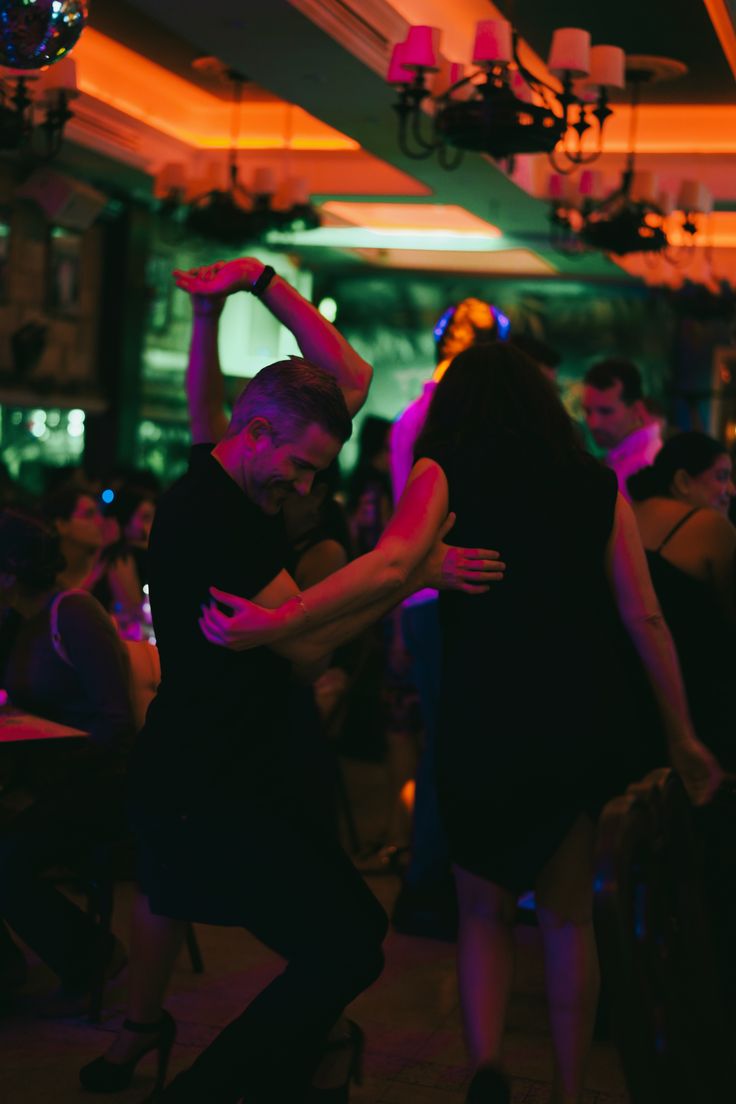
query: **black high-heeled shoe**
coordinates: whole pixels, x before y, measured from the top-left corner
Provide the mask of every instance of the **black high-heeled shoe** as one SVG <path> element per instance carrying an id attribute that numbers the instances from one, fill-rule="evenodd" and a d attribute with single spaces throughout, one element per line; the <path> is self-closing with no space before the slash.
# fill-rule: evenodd
<path id="1" fill-rule="evenodd" d="M 176 1023 L 167 1011 L 163 1011 L 160 1019 L 151 1023 L 143 1023 L 126 1019 L 123 1023 L 123 1028 L 131 1032 L 151 1035 L 150 1041 L 136 1057 L 126 1062 L 112 1062 L 102 1055 L 80 1069 L 79 1076 L 82 1087 L 89 1091 L 101 1093 L 112 1093 L 122 1091 L 129 1086 L 136 1067 L 144 1056 L 154 1051 L 158 1054 L 155 1085 L 150 1100 L 162 1091 L 165 1082 L 169 1059 L 176 1036 Z"/>
<path id="2" fill-rule="evenodd" d="M 347 1021 L 348 1034 L 342 1038 L 328 1041 L 323 1050 L 324 1055 L 350 1049 L 351 1053 L 347 1079 L 343 1084 L 332 1088 L 319 1088 L 312 1086 L 304 1104 L 349 1104 L 350 1084 L 363 1085 L 363 1063 L 365 1047 L 365 1037 L 361 1028 L 352 1021 Z"/>
<path id="3" fill-rule="evenodd" d="M 496 1065 L 488 1064 L 480 1067 L 476 1072 L 470 1084 L 466 1098 L 466 1104 L 511 1104 L 511 1085 L 504 1073 Z"/>

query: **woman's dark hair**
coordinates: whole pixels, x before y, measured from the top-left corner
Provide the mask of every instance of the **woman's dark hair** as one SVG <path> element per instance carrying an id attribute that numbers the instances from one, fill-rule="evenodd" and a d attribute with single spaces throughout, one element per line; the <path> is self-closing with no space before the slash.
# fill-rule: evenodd
<path id="1" fill-rule="evenodd" d="M 633 500 L 639 502 L 655 497 L 671 497 L 671 487 L 677 471 L 684 470 L 691 476 L 698 476 L 710 468 L 720 456 L 727 455 L 728 450 L 722 443 L 707 435 L 696 431 L 686 431 L 673 437 L 665 443 L 657 455 L 653 464 L 633 474 L 627 481 L 627 488 Z"/>
<path id="2" fill-rule="evenodd" d="M 58 536 L 40 520 L 14 510 L 6 510 L 0 516 L 0 572 L 14 575 L 18 583 L 32 591 L 41 593 L 54 585 L 57 575 L 65 568 L 65 561 L 60 552 Z"/>
<path id="3" fill-rule="evenodd" d="M 80 497 L 86 496 L 96 500 L 96 492 L 81 483 L 66 483 L 45 496 L 42 505 L 42 511 L 44 518 L 51 524 L 57 519 L 69 520 L 75 509 Z"/>
<path id="4" fill-rule="evenodd" d="M 489 441 L 514 441 L 524 448 L 541 446 L 547 455 L 561 462 L 573 461 L 585 455 L 579 436 L 552 383 L 533 360 L 510 343 L 496 343 L 491 345 L 470 347 L 454 358 L 435 391 L 425 426 L 415 448 L 415 457 L 432 454 L 439 449 L 457 454 L 482 453 Z"/>

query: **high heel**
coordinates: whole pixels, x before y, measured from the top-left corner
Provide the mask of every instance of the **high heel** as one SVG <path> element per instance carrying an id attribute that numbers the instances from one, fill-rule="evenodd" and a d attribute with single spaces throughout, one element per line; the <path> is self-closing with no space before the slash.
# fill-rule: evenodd
<path id="1" fill-rule="evenodd" d="M 103 1093 L 112 1093 L 121 1091 L 127 1088 L 131 1081 L 136 1067 L 144 1056 L 154 1051 L 157 1053 L 157 1066 L 155 1086 L 150 1099 L 154 1099 L 161 1091 L 165 1082 L 169 1059 L 176 1036 L 176 1023 L 167 1011 L 163 1011 L 159 1020 L 149 1023 L 142 1023 L 126 1019 L 123 1023 L 123 1028 L 131 1032 L 152 1035 L 151 1040 L 136 1057 L 126 1062 L 112 1062 L 103 1056 L 99 1057 L 80 1069 L 79 1076 L 82 1087 L 89 1091 Z"/>
<path id="2" fill-rule="evenodd" d="M 476 1072 L 470 1084 L 466 1098 L 466 1104 L 511 1104 L 511 1085 L 504 1073 L 496 1065 L 488 1064 L 480 1067 Z"/>
<path id="3" fill-rule="evenodd" d="M 343 1084 L 332 1088 L 319 1088 L 312 1086 L 304 1104 L 349 1104 L 350 1084 L 362 1085 L 365 1044 L 365 1037 L 361 1027 L 352 1021 L 347 1021 L 348 1034 L 342 1038 L 328 1041 L 324 1046 L 323 1056 L 350 1048 L 351 1053 L 347 1079 Z"/>

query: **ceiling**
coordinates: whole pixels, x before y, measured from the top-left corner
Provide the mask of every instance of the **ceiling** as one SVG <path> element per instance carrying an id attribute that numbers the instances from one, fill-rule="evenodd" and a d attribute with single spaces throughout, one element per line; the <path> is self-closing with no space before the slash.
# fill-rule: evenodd
<path id="1" fill-rule="evenodd" d="M 549 244 L 546 197 L 549 168 L 544 157 L 520 158 L 512 179 L 487 157 L 468 154 L 457 172 L 445 172 L 433 161 L 410 161 L 397 151 L 391 91 L 383 78 L 393 42 L 403 38 L 409 22 L 442 25 L 449 7 L 444 0 L 273 0 L 207 0 L 94 0 L 89 26 L 75 50 L 83 93 L 68 134 L 76 144 L 96 150 L 152 177 L 168 162 L 181 162 L 195 185 L 213 186 L 222 179 L 234 119 L 229 85 L 191 67 L 195 57 L 209 53 L 248 78 L 238 141 L 243 178 L 258 166 L 270 166 L 280 175 L 307 176 L 315 199 L 327 204 L 326 219 L 343 237 L 299 247 L 317 264 L 323 249 L 348 250 L 352 257 L 395 266 L 481 270 L 485 235 L 489 271 L 627 280 L 631 277 L 607 258 L 595 254 L 575 261 L 554 252 Z M 576 0 L 496 0 L 453 0 L 451 27 L 446 25 L 443 49 L 447 57 L 469 57 L 475 20 L 502 13 L 512 18 L 533 51 L 544 58 L 555 25 L 588 27 L 594 41 L 622 45 L 628 53 L 666 55 L 686 63 L 690 72 L 681 80 L 647 87 L 639 119 L 638 164 L 657 172 L 661 186 L 674 190 L 684 175 L 704 180 L 716 197 L 719 222 L 711 227 L 709 256 L 700 255 L 694 270 L 706 278 L 736 278 L 736 41 L 732 0 L 679 0 L 676 11 L 670 0 L 622 0 L 605 8 Z M 606 152 L 598 164 L 604 184 L 616 182 L 628 145 L 628 109 L 620 106 L 607 127 Z M 638 261 L 625 265 L 633 276 L 677 283 L 688 271 L 640 265 Z M 404 223 L 395 209 L 387 226 L 374 224 L 378 202 L 409 205 Z M 460 228 L 450 209 L 476 217 L 475 231 Z M 344 233 L 353 224 L 371 228 L 373 240 Z M 434 207 L 429 220 L 413 209 L 419 204 Z M 441 249 L 431 235 L 446 232 Z M 396 235 L 402 230 L 415 236 L 402 242 Z"/>

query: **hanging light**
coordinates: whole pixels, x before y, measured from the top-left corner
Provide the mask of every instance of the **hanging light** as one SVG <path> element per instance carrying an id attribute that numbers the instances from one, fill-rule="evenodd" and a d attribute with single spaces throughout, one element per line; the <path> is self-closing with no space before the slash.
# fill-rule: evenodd
<path id="1" fill-rule="evenodd" d="M 15 150 L 45 159 L 55 156 L 60 151 L 65 126 L 73 116 L 69 102 L 78 96 L 75 60 L 66 57 L 41 73 L 0 69 L 0 150 Z"/>
<path id="2" fill-rule="evenodd" d="M 486 153 L 495 158 L 512 160 L 517 154 L 548 153 L 558 172 L 572 172 L 601 155 L 605 122 L 612 113 L 608 103 L 609 88 L 624 88 L 625 53 L 617 46 L 591 46 L 589 32 L 575 27 L 555 30 L 548 60 L 548 68 L 560 81 L 559 89 L 529 70 L 519 56 L 519 35 L 505 19 L 490 19 L 477 23 L 470 73 L 462 63 L 445 61 L 440 52 L 440 29 L 428 26 L 411 26 L 405 41 L 394 45 L 387 80 L 397 88 L 398 141 L 402 154 L 420 160 L 436 154 L 443 168 L 457 168 L 466 149 Z M 434 93 L 429 84 L 433 74 L 438 93 Z M 431 119 L 425 117 L 424 105 L 430 109 Z"/>
<path id="3" fill-rule="evenodd" d="M 221 73 L 233 86 L 233 118 L 232 143 L 228 160 L 228 183 L 226 188 L 209 188 L 187 200 L 187 181 L 183 164 L 170 164 L 163 167 L 156 180 L 156 191 L 161 200 L 163 211 L 172 215 L 196 234 L 230 245 L 260 240 L 271 231 L 303 231 L 317 228 L 321 223 L 319 213 L 311 203 L 307 181 L 303 178 L 288 178 L 279 190 L 273 169 L 264 166 L 256 168 L 249 187 L 242 183 L 239 173 L 237 152 L 244 76 L 222 67 Z M 215 68 L 215 59 L 204 59 Z"/>
<path id="4" fill-rule="evenodd" d="M 626 166 L 615 189 L 601 198 L 598 175 L 588 170 L 581 174 L 577 188 L 571 179 L 554 173 L 549 181 L 551 238 L 555 247 L 572 257 L 592 249 L 620 256 L 634 253 L 661 254 L 675 263 L 683 259 L 674 252 L 676 246 L 692 247 L 699 229 L 697 217 L 712 210 L 712 198 L 706 187 L 697 181 L 683 181 L 678 196 L 677 209 L 682 212 L 682 222 L 675 221 L 672 198 L 666 193 L 659 190 L 655 174 L 636 169 L 636 132 L 642 85 L 654 79 L 664 79 L 663 74 L 680 76 L 685 70 L 681 64 L 658 58 L 629 59 L 628 81 L 631 86 L 631 126 Z"/>

